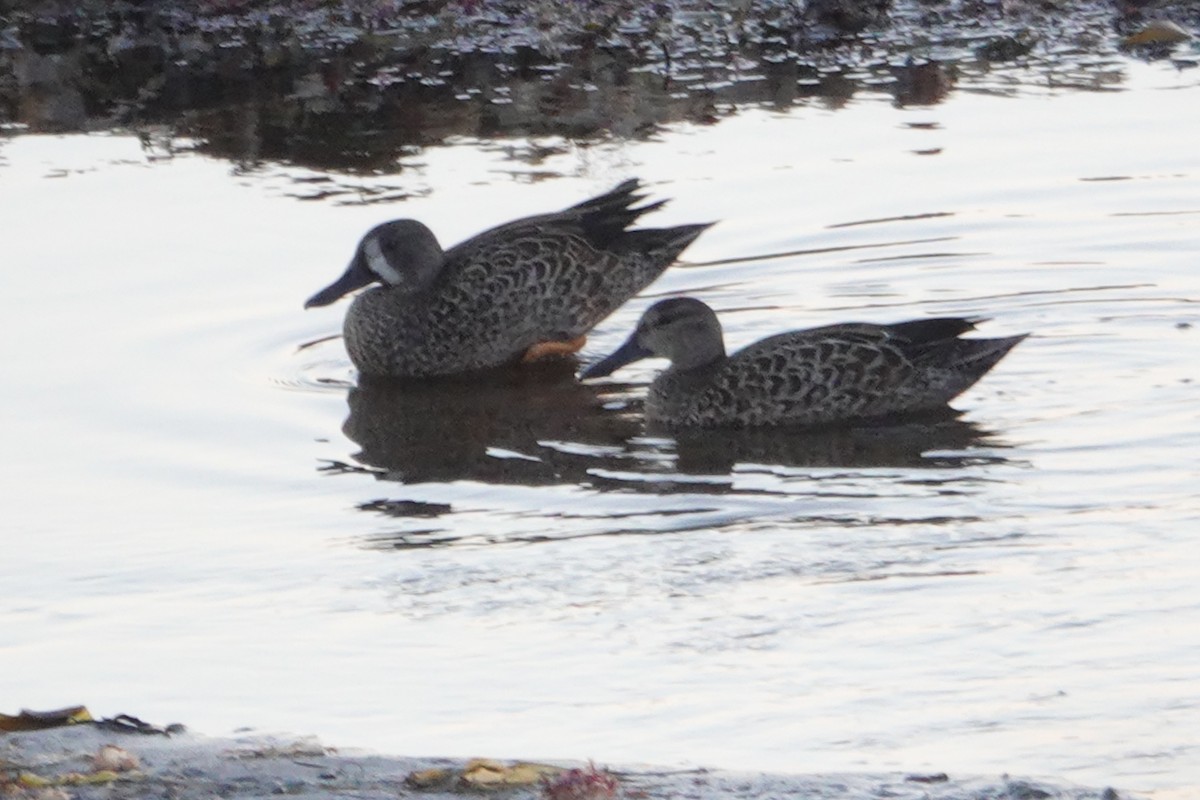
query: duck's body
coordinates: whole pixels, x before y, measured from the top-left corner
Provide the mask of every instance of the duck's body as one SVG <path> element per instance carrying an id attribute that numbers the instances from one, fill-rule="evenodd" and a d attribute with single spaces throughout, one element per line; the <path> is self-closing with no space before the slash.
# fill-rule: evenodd
<path id="1" fill-rule="evenodd" d="M 638 182 L 631 179 L 609 192 L 559 212 L 522 219 L 487 230 L 443 252 L 430 231 L 414 220 L 399 220 L 378 226 L 364 237 L 345 276 L 309 300 L 305 307 L 328 304 L 348 292 L 377 280 L 383 284 L 360 293 L 348 308 L 344 324 L 345 346 L 355 366 L 367 376 L 414 378 L 459 374 L 511 364 L 542 344 L 554 343 L 549 351 L 570 352 L 582 345 L 582 336 L 623 303 L 658 277 L 708 225 L 688 225 L 664 229 L 629 230 L 640 215 L 663 206 L 663 201 L 639 206 Z"/>
<path id="2" fill-rule="evenodd" d="M 947 403 L 975 383 L 1025 336 L 990 339 L 960 339 L 978 320 L 948 317 L 890 324 L 846 323 L 774 335 L 726 356 L 720 326 L 713 309 L 693 297 L 663 300 L 646 310 L 636 330 L 619 350 L 583 372 L 585 378 L 606 375 L 625 364 L 648 356 L 669 357 L 673 365 L 656 377 L 649 388 L 645 411 L 648 420 L 674 428 L 702 428 L 772 426 L 826 426 L 947 410 Z"/>

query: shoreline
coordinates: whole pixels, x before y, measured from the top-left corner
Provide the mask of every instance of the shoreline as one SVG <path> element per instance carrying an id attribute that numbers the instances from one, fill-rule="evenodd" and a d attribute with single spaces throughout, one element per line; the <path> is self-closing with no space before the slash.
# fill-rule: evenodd
<path id="1" fill-rule="evenodd" d="M 999 72 L 1041 83 L 1119 83 L 1120 58 L 1171 59 L 1182 68 L 1198 62 L 1190 31 L 1200 24 L 1200 0 L 1173 0 L 1154 14 L 1179 23 L 1171 41 L 1152 39 L 1131 51 L 1125 41 L 1147 21 L 1139 13 L 1123 14 L 1105 0 L 1070 0 L 1050 5 L 1029 0 L 1000 3 L 881 1 L 863 4 L 869 15 L 846 17 L 843 0 L 814 0 L 800 5 L 782 0 L 676 0 L 640 5 L 608 0 L 585 4 L 519 3 L 508 0 L 438 0 L 431 2 L 356 0 L 303 4 L 292 12 L 276 1 L 178 4 L 19 2 L 0 2 L 0 132 L 64 133 L 124 128 L 203 142 L 204 149 L 243 164 L 272 160 L 351 172 L 393 171 L 403 154 L 456 137 L 561 136 L 584 141 L 645 137 L 672 123 L 711 124 L 750 105 L 781 109 L 811 102 L 836 109 L 859 93 L 888 93 L 901 106 L 936 105 L 957 87 L 989 82 Z"/>
<path id="2" fill-rule="evenodd" d="M 1133 800 L 1136 795 L 1110 788 L 1088 788 L 1015 776 L 949 776 L 945 774 L 861 773 L 802 775 L 741 772 L 703 768 L 673 769 L 642 765 L 612 767 L 581 762 L 531 762 L 395 756 L 326 746 L 315 737 L 253 734 L 231 738 L 209 737 L 188 731 L 146 733 L 107 729 L 91 722 L 41 730 L 0 733 L 0 792 L 6 797 L 51 800 L 99 798 L 170 797 L 174 800 L 271 797 L 322 798 L 344 796 L 367 800 L 412 796 L 434 800 L 501 793 L 505 797 L 539 797 L 548 800 L 602 800 L 619 797 L 760 800 L 790 796 L 807 800 L 972 800 L 1040 800 Z"/>

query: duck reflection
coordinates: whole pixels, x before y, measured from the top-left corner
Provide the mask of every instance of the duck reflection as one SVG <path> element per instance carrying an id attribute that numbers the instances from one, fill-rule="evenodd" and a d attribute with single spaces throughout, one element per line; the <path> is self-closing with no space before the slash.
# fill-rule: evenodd
<path id="1" fill-rule="evenodd" d="M 989 432 L 955 417 L 835 430 L 713 430 L 666 433 L 647 426 L 640 408 L 644 387 L 582 384 L 575 380 L 573 363 L 502 372 L 485 378 L 398 383 L 365 380 L 348 394 L 350 413 L 342 429 L 361 449 L 353 456 L 358 465 L 335 464 L 328 469 L 367 472 L 392 485 L 442 484 L 430 495 L 397 487 L 356 506 L 380 520 L 384 529 L 364 536 L 362 546 L 386 551 L 498 542 L 555 540 L 567 537 L 676 531 L 725 525 L 762 514 L 792 513 L 791 499 L 862 483 L 863 499 L 880 490 L 889 496 L 901 484 L 917 499 L 929 492 L 968 492 L 981 477 L 975 465 L 1004 462 L 1003 445 Z M 470 492 L 472 500 L 446 494 L 445 486 L 462 480 L 502 487 L 566 487 L 594 494 L 581 508 L 577 494 L 500 492 L 502 507 L 489 507 L 495 494 Z M 749 472 L 767 476 L 751 486 L 745 481 Z M 937 520 L 958 518 L 939 507 Z"/>
<path id="2" fill-rule="evenodd" d="M 354 456 L 363 465 L 383 471 L 383 478 L 408 483 L 471 480 L 492 483 L 538 485 L 577 482 L 585 478 L 587 469 L 603 461 L 607 452 L 620 450 L 623 443 L 639 431 L 639 423 L 630 416 L 606 412 L 599 387 L 583 385 L 574 379 L 575 361 L 564 359 L 478 376 L 406 382 L 364 378 L 348 395 L 349 415 L 342 429 L 362 449 Z"/>
<path id="3" fill-rule="evenodd" d="M 686 474 L 728 474 L 740 463 L 799 468 L 888 468 L 947 469 L 1006 460 L 993 452 L 999 445 L 991 432 L 960 418 L 958 411 L 949 410 L 945 413 L 866 426 L 811 430 L 699 430 L 674 433 L 677 457 L 676 470 Z"/>
<path id="4" fill-rule="evenodd" d="M 715 430 L 667 432 L 645 427 L 632 387 L 609 384 L 599 387 L 575 381 L 573 361 L 565 360 L 470 379 L 406 382 L 364 380 L 348 395 L 349 415 L 342 429 L 361 449 L 353 458 L 385 479 L 407 484 L 469 480 L 493 484 L 530 485 L 586 484 L 601 490 L 616 488 L 654 494 L 673 491 L 672 475 L 730 475 L 738 465 L 750 464 L 794 468 L 878 468 L 949 469 L 1004 460 L 990 432 L 957 417 L 957 412 L 888 424 L 825 430 Z M 732 491 L 725 481 L 706 486 L 707 490 Z"/>

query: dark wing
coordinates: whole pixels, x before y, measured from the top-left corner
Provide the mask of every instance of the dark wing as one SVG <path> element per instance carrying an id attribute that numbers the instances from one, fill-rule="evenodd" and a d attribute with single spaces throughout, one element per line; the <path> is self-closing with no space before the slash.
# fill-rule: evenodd
<path id="1" fill-rule="evenodd" d="M 586 200 L 561 211 L 526 217 L 496 226 L 473 236 L 450 249 L 446 255 L 448 266 L 457 261 L 470 260 L 481 250 L 487 251 L 501 243 L 552 239 L 563 236 L 581 236 L 594 248 L 603 249 L 618 241 L 640 216 L 663 207 L 667 201 L 663 200 L 639 206 L 635 205 L 646 198 L 637 192 L 641 185 L 637 179 L 630 179 L 608 192 Z"/>
<path id="2" fill-rule="evenodd" d="M 764 339 L 732 355 L 723 363 L 692 406 L 703 415 L 705 409 L 713 409 L 712 415 L 726 412 L 741 424 L 756 425 L 775 424 L 814 425 L 860 418 L 877 417 L 912 409 L 919 401 L 920 370 L 896 342 L 895 335 L 883 326 L 852 324 L 782 334 Z M 723 424 L 701 418 L 697 424 Z"/>
<path id="3" fill-rule="evenodd" d="M 687 225 L 664 229 L 628 229 L 640 216 L 661 207 L 666 201 L 638 205 L 644 198 L 637 180 L 629 180 L 608 192 L 559 212 L 520 219 L 481 233 L 450 249 L 434 290 L 442 296 L 439 304 L 453 304 L 465 313 L 493 316 L 508 309 L 510 320 L 500 323 L 510 331 L 522 330 L 521 343 L 530 336 L 537 340 L 571 339 L 583 334 L 659 276 L 708 225 Z"/>

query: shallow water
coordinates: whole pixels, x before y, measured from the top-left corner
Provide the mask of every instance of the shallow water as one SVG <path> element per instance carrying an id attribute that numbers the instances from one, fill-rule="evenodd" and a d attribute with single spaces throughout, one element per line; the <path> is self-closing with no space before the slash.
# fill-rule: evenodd
<path id="1" fill-rule="evenodd" d="M 1183 798 L 1200 788 L 1200 557 L 1192 543 L 1200 518 L 1200 276 L 1200 174 L 1195 150 L 1200 84 L 1195 72 L 1122 61 L 1120 88 L 1091 92 L 979 78 L 934 107 L 896 108 L 889 95 L 860 92 L 843 107 L 747 108 L 712 125 L 677 124 L 643 142 L 455 141 L 407 156 L 396 174 L 336 176 L 271 163 L 248 169 L 183 149 L 169 158 L 123 134 L 0 137 L 5 337 L 5 558 L 0 560 L 3 692 L 13 706 L 50 707 L 85 701 L 96 714 L 130 713 L 218 734 L 243 726 L 321 734 L 326 741 L 404 753 L 586 758 L 785 771 L 890 770 L 1028 774 Z M 642 428 L 635 403 L 659 363 L 644 362 L 588 387 L 551 372 L 475 389 L 351 390 L 354 374 L 336 338 L 345 304 L 305 314 L 302 300 L 341 271 L 360 233 L 388 216 L 418 216 L 449 242 L 511 217 L 565 206 L 635 174 L 672 202 L 655 223 L 719 220 L 650 291 L 599 326 L 584 353 L 595 358 L 619 344 L 652 298 L 692 292 L 719 309 L 732 347 L 780 330 L 851 319 L 878 321 L 951 314 L 990 316 L 982 335 L 1034 334 L 958 402 L 960 421 L 879 433 L 671 438 Z M 387 206 L 313 192 L 327 177 L 369 199 L 397 187 L 414 198 Z M 545 148 L 535 165 L 513 152 Z"/>

